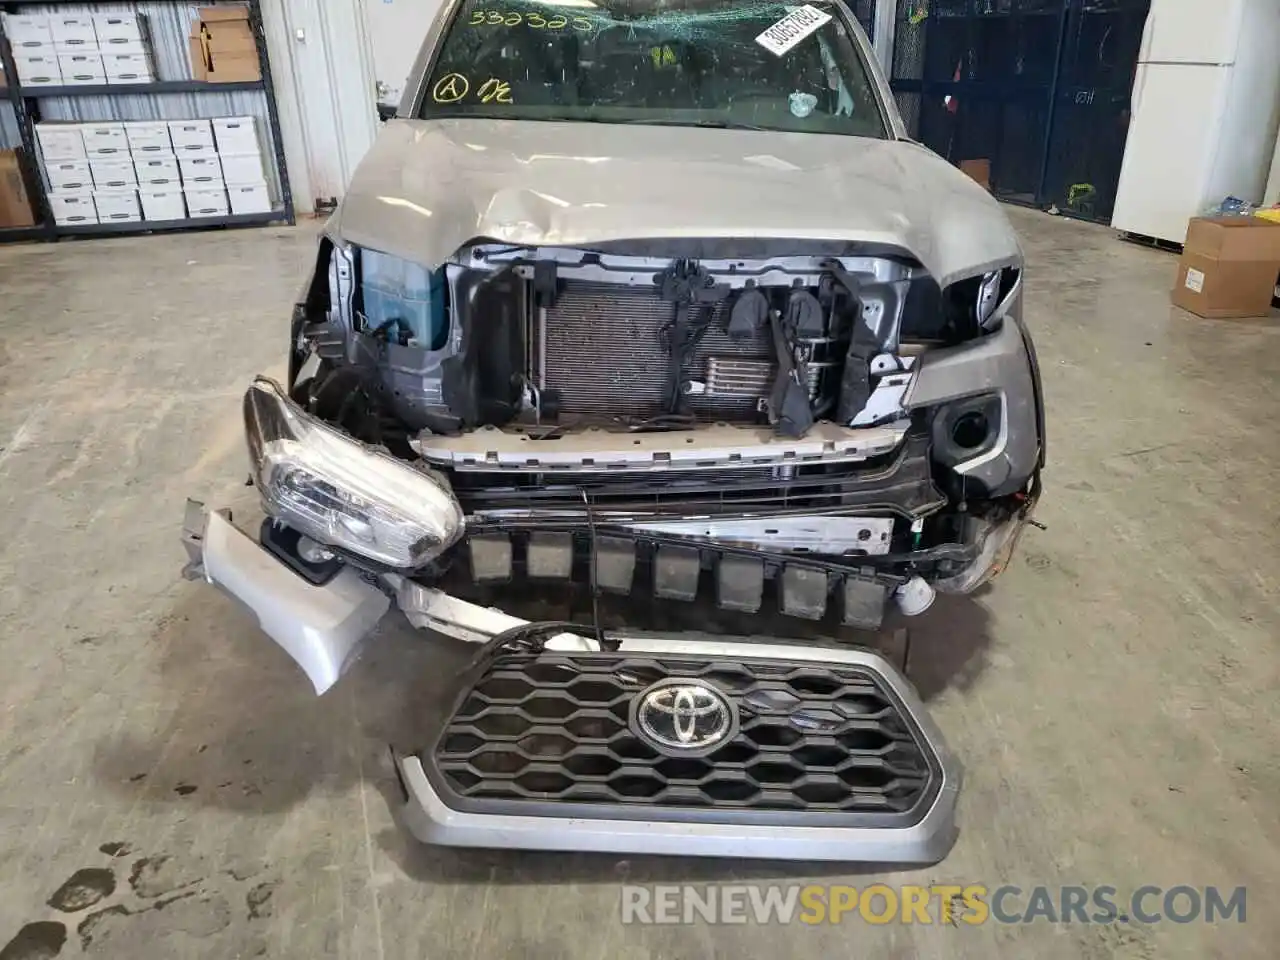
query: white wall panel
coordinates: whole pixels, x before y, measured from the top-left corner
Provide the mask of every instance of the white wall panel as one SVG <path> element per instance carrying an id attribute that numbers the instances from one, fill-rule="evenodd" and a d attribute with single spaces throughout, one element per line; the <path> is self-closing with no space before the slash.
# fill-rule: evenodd
<path id="1" fill-rule="evenodd" d="M 896 30 L 897 3 L 893 0 L 876 0 L 874 16 L 873 45 L 878 61 L 888 76 L 892 74 L 893 53 Z"/>
<path id="2" fill-rule="evenodd" d="M 1280 137 L 1276 143 L 1267 186 L 1265 191 L 1264 202 L 1269 205 L 1280 205 Z"/>
<path id="3" fill-rule="evenodd" d="M 299 212 L 310 211 L 314 198 L 342 197 L 356 167 L 376 136 L 378 127 L 375 104 L 375 80 L 361 0 L 261 0 L 289 167 Z"/>
<path id="4" fill-rule="evenodd" d="M 261 8 L 282 136 L 282 140 L 296 213 L 302 215 L 314 212 L 314 197 L 309 174 L 309 164 L 302 115 L 296 91 L 292 61 L 292 43 L 286 20 L 283 0 L 261 0 Z"/>
<path id="5" fill-rule="evenodd" d="M 409 74 L 431 22 L 441 5 L 440 0 L 361 0 L 372 50 L 373 66 L 376 79 L 390 91 L 386 102 L 398 103 Z"/>

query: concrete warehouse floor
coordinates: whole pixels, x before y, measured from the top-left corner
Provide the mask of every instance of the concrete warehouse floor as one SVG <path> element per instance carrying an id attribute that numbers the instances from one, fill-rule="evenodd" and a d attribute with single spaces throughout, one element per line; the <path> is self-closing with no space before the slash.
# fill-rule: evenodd
<path id="1" fill-rule="evenodd" d="M 0 837 L 0 944 L 34 922 L 66 925 L 62 955 L 236 958 L 594 957 L 1189 958 L 1274 956 L 1280 829 L 1277 686 L 1280 663 L 1280 496 L 1280 324 L 1191 319 L 1168 305 L 1174 258 L 1118 242 L 1111 231 L 1010 208 L 1029 255 L 1029 309 L 1049 394 L 1050 463 L 1039 531 L 1029 531 L 1013 569 L 977 601 L 940 603 L 916 631 L 911 666 L 966 771 L 960 843 L 940 866 L 895 874 L 829 866 L 454 851 L 416 846 L 388 815 L 384 744 L 405 738 L 427 701 L 445 694 L 465 650 L 411 631 L 397 613 L 346 679 L 324 699 L 233 603 L 206 586 L 182 581 L 178 533 L 185 497 L 251 508 L 238 404 L 254 372 L 282 372 L 291 299 L 313 257 L 315 227 L 0 248 Z M 1248 885 L 1248 923 L 1208 926 L 870 926 L 855 918 L 838 927 L 626 927 L 619 923 L 620 883 L 809 882 L 1110 884 L 1126 892 L 1143 884 Z M 3 958 L 53 957 L 57 926 L 31 927 Z"/>

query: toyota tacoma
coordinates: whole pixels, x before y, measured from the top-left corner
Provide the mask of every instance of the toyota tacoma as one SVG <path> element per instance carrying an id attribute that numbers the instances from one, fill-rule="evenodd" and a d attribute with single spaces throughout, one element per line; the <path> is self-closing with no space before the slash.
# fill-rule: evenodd
<path id="1" fill-rule="evenodd" d="M 423 841 L 457 845 L 893 862 L 938 861 L 954 841 L 959 768 L 911 685 L 888 660 L 862 646 L 812 640 L 732 639 L 643 628 L 604 629 L 597 614 L 559 623 L 516 615 L 518 584 L 579 584 L 592 598 L 624 593 L 741 617 L 769 613 L 875 631 L 889 605 L 918 616 L 939 592 L 969 594 L 1003 569 L 1038 500 L 1045 446 L 1038 366 L 1022 316 L 1024 264 L 1015 234 L 987 191 L 909 137 L 865 35 L 843 0 L 447 0 L 433 22 L 396 117 L 386 124 L 325 230 L 292 319 L 287 380 L 257 379 L 243 399 L 250 468 L 267 520 L 249 533 L 193 500 L 183 527 L 190 572 L 236 597 L 322 692 L 335 682 L 392 603 L 418 628 L 476 643 L 476 657 L 438 721 L 394 753 L 406 824 Z"/>

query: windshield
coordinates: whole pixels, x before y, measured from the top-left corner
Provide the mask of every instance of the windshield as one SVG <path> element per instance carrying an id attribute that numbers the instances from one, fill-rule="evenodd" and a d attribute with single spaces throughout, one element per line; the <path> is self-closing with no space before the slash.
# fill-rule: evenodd
<path id="1" fill-rule="evenodd" d="M 513 119 L 707 126 L 886 137 L 885 125 L 866 69 L 841 8 L 832 3 L 791 4 L 758 0 L 686 0 L 678 5 L 656 0 L 465 0 L 448 26 L 429 80 L 421 111 L 422 118 L 475 116 Z"/>

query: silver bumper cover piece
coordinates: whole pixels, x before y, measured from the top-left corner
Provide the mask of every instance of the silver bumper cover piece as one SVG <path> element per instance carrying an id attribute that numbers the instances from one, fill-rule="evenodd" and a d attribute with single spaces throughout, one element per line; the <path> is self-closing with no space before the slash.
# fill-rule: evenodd
<path id="1" fill-rule="evenodd" d="M 398 756 L 395 763 L 405 793 L 400 819 L 415 836 L 427 843 L 472 847 L 913 864 L 938 862 L 948 853 L 956 837 L 955 810 L 961 779 L 959 768 L 913 688 L 888 661 L 869 651 L 767 643 L 619 635 L 611 637 L 624 656 L 723 658 L 726 663 L 768 659 L 833 668 L 856 668 L 876 677 L 914 727 L 916 740 L 932 759 L 937 779 L 926 806 L 902 826 L 846 826 L 829 816 L 817 818 L 821 825 L 805 825 L 802 818 L 780 816 L 777 822 L 747 822 L 715 807 L 694 813 L 649 808 L 622 818 L 560 815 L 540 803 L 538 814 L 473 812 L 450 806 L 431 780 L 419 755 Z M 357 654 L 360 645 L 395 599 L 413 625 L 478 644 L 526 622 L 392 575 L 374 584 L 348 567 L 323 586 L 308 583 L 230 523 L 228 517 L 191 502 L 183 533 L 191 561 L 187 575 L 213 583 L 247 609 L 265 632 L 300 664 L 319 694 L 330 688 Z M 566 654 L 599 652 L 595 640 L 567 633 L 549 638 L 545 649 Z"/>
<path id="2" fill-rule="evenodd" d="M 407 799 L 401 813 L 402 823 L 422 842 L 445 846 L 609 853 L 618 853 L 806 861 L 860 862 L 890 864 L 934 864 L 945 858 L 956 840 L 955 805 L 961 779 L 954 769 L 947 789 L 922 821 L 909 828 L 807 827 L 678 821 L 561 819 L 537 816 L 497 816 L 459 812 L 445 805 L 428 780 L 419 757 L 411 756 L 397 760 Z"/>
<path id="3" fill-rule="evenodd" d="M 202 504 L 189 500 L 182 539 L 190 560 L 184 574 L 190 579 L 204 579 L 240 603 L 256 618 L 260 628 L 288 653 L 302 668 L 320 695 L 337 681 L 351 660 L 359 644 L 389 609 L 390 599 L 350 567 L 343 567 L 334 579 L 319 587 L 296 575 L 232 524 L 224 513 L 205 512 Z"/>

